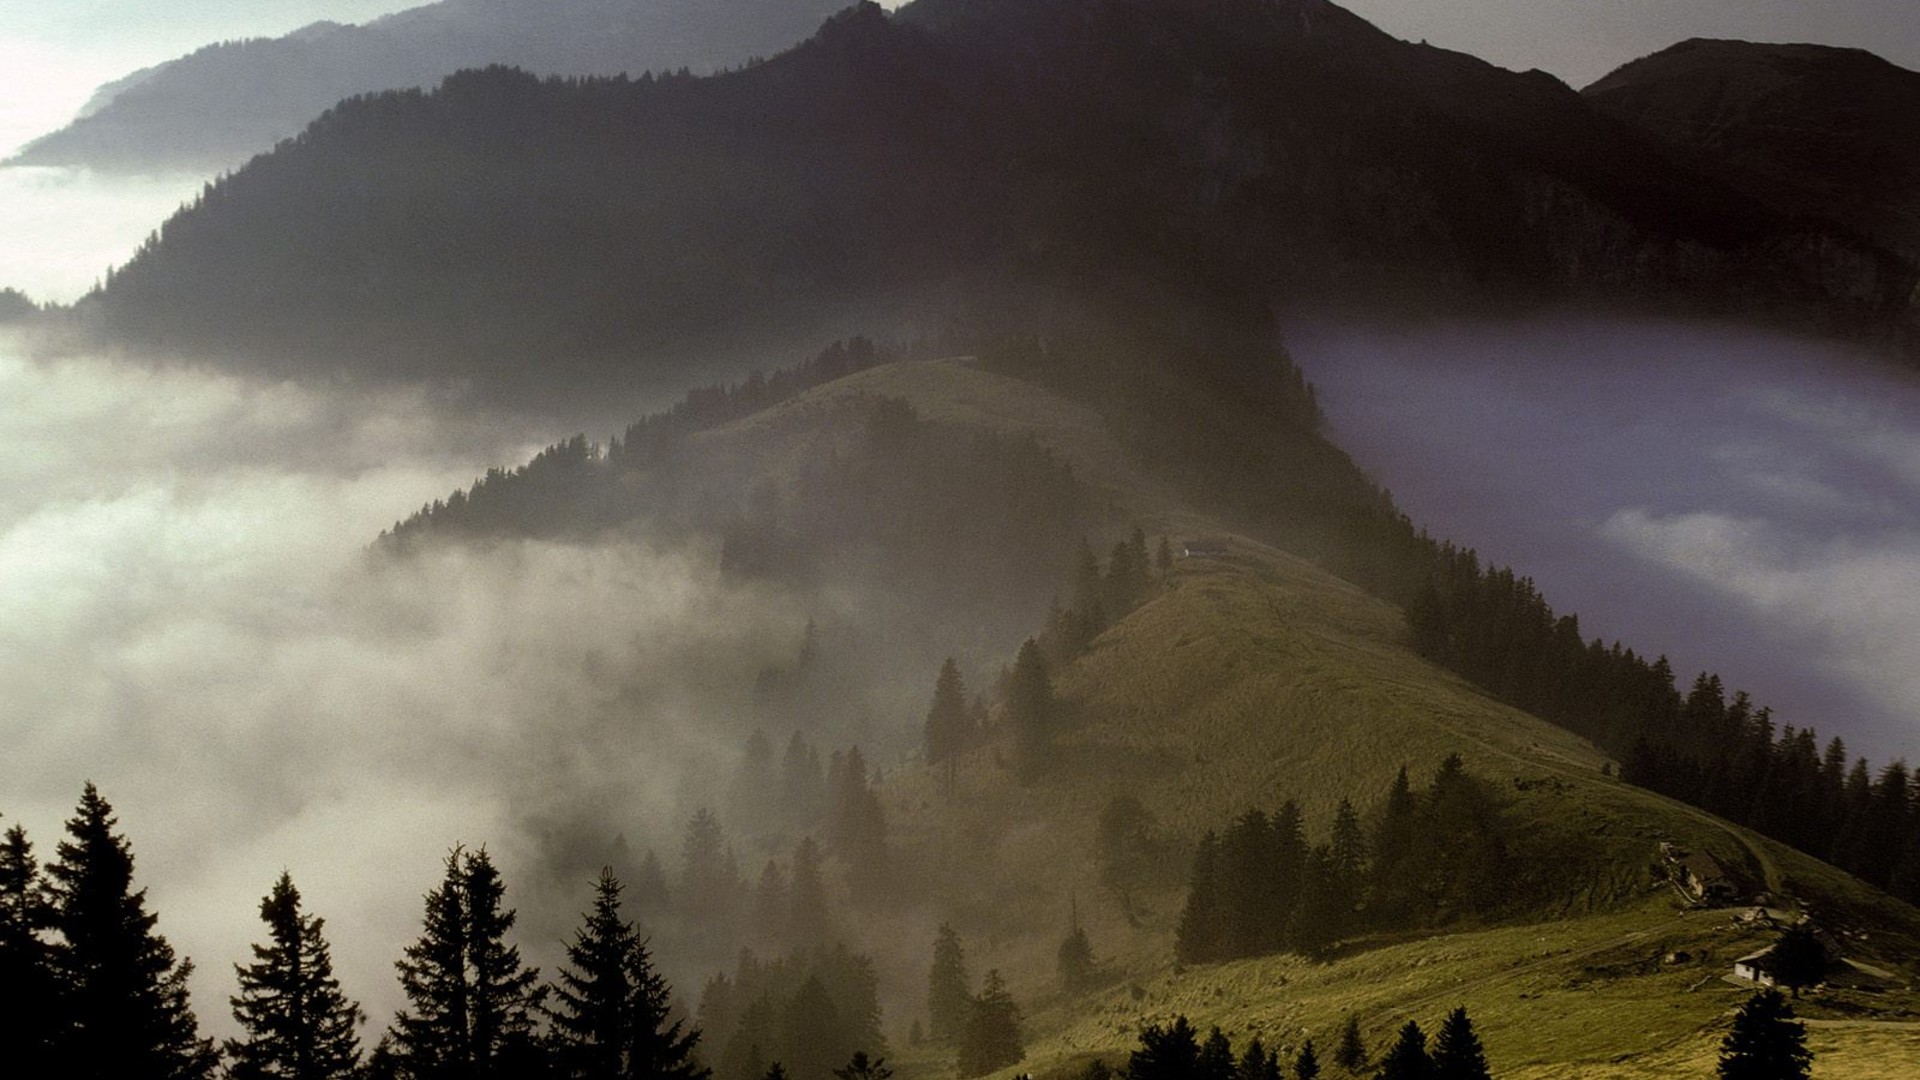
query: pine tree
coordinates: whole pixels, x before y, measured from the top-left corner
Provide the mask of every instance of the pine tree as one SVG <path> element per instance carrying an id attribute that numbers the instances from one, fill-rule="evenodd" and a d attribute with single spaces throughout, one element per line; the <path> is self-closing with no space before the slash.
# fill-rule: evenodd
<path id="1" fill-rule="evenodd" d="M 1077 993 L 1091 986 L 1096 975 L 1096 964 L 1090 942 L 1079 919 L 1075 900 L 1070 916 L 1069 930 L 1056 952 L 1057 969 L 1063 990 L 1070 994 Z"/>
<path id="2" fill-rule="evenodd" d="M 709 1073 L 693 1059 L 699 1032 L 683 1030 L 684 1022 L 670 1019 L 670 990 L 664 978 L 654 969 L 649 951 L 632 924 L 621 918 L 621 885 L 608 868 L 603 870 L 596 883 L 594 905 L 567 948 L 568 959 L 553 990 L 556 1006 L 549 1012 L 564 1074 L 582 1080 L 703 1080 Z"/>
<path id="3" fill-rule="evenodd" d="M 1336 1064 L 1350 1073 L 1358 1073 L 1367 1065 L 1368 1055 L 1359 1027 L 1357 1016 L 1350 1015 L 1343 1027 L 1339 1044 L 1336 1049 L 1334 1059 Z"/>
<path id="4" fill-rule="evenodd" d="M 958 936 L 950 924 L 942 924 L 935 939 L 928 994 L 929 1035 L 936 1042 L 956 1041 L 962 1034 L 972 996 L 963 950 Z"/>
<path id="5" fill-rule="evenodd" d="M 262 1080 L 269 1077 L 290 1080 L 342 1080 L 355 1076 L 360 1057 L 357 1028 L 366 1018 L 358 1005 L 346 998 L 332 972 L 330 950 L 323 935 L 324 919 L 302 914 L 300 894 L 285 871 L 260 904 L 260 916 L 269 928 L 270 944 L 252 946 L 255 963 L 235 966 L 240 993 L 231 999 L 232 1013 L 247 1037 L 225 1042 L 232 1080 Z"/>
<path id="6" fill-rule="evenodd" d="M 894 1070 L 887 1066 L 883 1057 L 870 1057 L 864 1049 L 854 1052 L 846 1066 L 832 1070 L 834 1076 L 841 1080 L 889 1080 L 894 1074 Z"/>
<path id="7" fill-rule="evenodd" d="M 59 1006 L 59 987 L 53 967 L 53 951 L 42 935 L 54 925 L 55 909 L 24 830 L 17 824 L 9 828 L 0 844 L 0 999 L 10 1004 L 0 1010 L 0 1043 L 11 1072 L 22 1077 L 56 1076 L 54 1052 L 64 1023 Z"/>
<path id="8" fill-rule="evenodd" d="M 940 670 L 925 723 L 924 734 L 925 753 L 928 764 L 944 764 L 951 781 L 953 759 L 966 749 L 969 734 L 970 718 L 965 686 L 955 660 L 949 656 Z"/>
<path id="9" fill-rule="evenodd" d="M 1234 1080 L 1237 1069 L 1230 1042 L 1219 1026 L 1214 1026 L 1206 1039 L 1201 1045 L 1194 1072 L 1194 1080 Z"/>
<path id="10" fill-rule="evenodd" d="M 503 939 L 516 918 L 511 910 L 502 910 L 504 887 L 485 850 L 469 853 L 457 847 L 447 857 L 442 885 L 426 895 L 423 935 L 396 964 L 410 1007 L 397 1015 L 390 1031 L 394 1058 L 403 1074 L 415 1080 L 464 1080 L 525 1075 L 534 1071 L 533 1016 L 543 997 L 536 972 L 521 965 L 517 949 Z"/>
<path id="11" fill-rule="evenodd" d="M 1008 719 L 1014 731 L 1018 771 L 1023 778 L 1031 778 L 1044 768 L 1050 758 L 1057 710 L 1047 662 L 1036 642 L 1030 638 L 1022 646 L 1017 655 L 1008 685 L 1007 702 Z"/>
<path id="12" fill-rule="evenodd" d="M 1294 1075 L 1297 1080 L 1317 1080 L 1322 1070 L 1312 1041 L 1309 1037 L 1294 1060 Z"/>
<path id="13" fill-rule="evenodd" d="M 1126 1074 L 1129 1080 L 1192 1080 L 1197 1070 L 1200 1053 L 1200 1046 L 1194 1030 L 1184 1015 L 1178 1015 L 1171 1024 L 1164 1027 L 1156 1024 L 1143 1028 L 1139 1037 L 1140 1047 L 1131 1053 Z"/>
<path id="14" fill-rule="evenodd" d="M 1432 1058 L 1433 1069 L 1432 1076 L 1437 1080 L 1492 1080 L 1483 1048 L 1464 1006 L 1459 1006 L 1447 1016 L 1436 1038 Z"/>
<path id="15" fill-rule="evenodd" d="M 1430 1080 L 1434 1076 L 1432 1059 L 1428 1055 L 1426 1035 L 1415 1021 L 1409 1020 L 1402 1028 L 1396 1041 L 1382 1060 L 1378 1080 Z"/>
<path id="16" fill-rule="evenodd" d="M 57 860 L 46 869 L 53 884 L 55 926 L 60 936 L 53 967 L 63 986 L 68 1022 L 60 1050 L 63 1075 L 88 1080 L 178 1080 L 209 1076 L 219 1062 L 212 1040 L 200 1038 L 186 988 L 192 962 L 176 959 L 170 944 L 153 930 L 157 917 L 145 910 L 145 890 L 132 891 L 133 859 L 128 840 L 115 834 L 112 808 L 88 782 L 74 817 L 66 823 L 69 838 L 57 846 Z"/>
<path id="17" fill-rule="evenodd" d="M 1024 1057 L 1024 1051 L 1021 1014 L 997 970 L 990 970 L 984 979 L 982 991 L 971 1003 L 960 1042 L 958 1057 L 959 1074 L 963 1077 L 978 1076 L 1016 1063 Z"/>
<path id="18" fill-rule="evenodd" d="M 1809 1077 L 1813 1055 L 1805 1046 L 1805 1026 L 1797 1021 L 1787 999 L 1770 987 L 1753 995 L 1738 1011 L 1730 1031 L 1721 1044 L 1718 1069 L 1719 1080 L 1804 1080 Z"/>
<path id="19" fill-rule="evenodd" d="M 1251 1041 L 1232 1072 L 1232 1080 L 1283 1080 L 1277 1053 L 1266 1049 L 1261 1039 L 1256 1036 Z"/>

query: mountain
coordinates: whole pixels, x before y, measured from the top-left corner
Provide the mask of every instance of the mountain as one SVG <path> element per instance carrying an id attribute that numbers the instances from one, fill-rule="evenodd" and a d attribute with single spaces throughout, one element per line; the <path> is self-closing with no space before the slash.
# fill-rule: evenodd
<path id="1" fill-rule="evenodd" d="M 1789 215 L 1833 223 L 1915 258 L 1920 250 L 1920 106 L 1920 75 L 1861 50 L 1799 44 L 1785 45 L 1693 39 L 1625 65 L 1582 91 L 1584 99 L 1693 153 L 1729 164 L 1743 187 Z"/>
<path id="2" fill-rule="evenodd" d="M 1515 708 L 1421 656 L 1378 554 L 1412 530 L 1318 430 L 1309 395 L 1282 355 L 1236 338 L 1230 320 L 1184 311 L 1199 340 L 1190 351 L 1150 325 L 1165 314 L 1124 310 L 1024 340 L 1014 334 L 964 355 L 903 356 L 839 346 L 794 370 L 696 394 L 597 453 L 576 441 L 429 509 L 391 533 L 380 550 L 401 560 L 424 545 L 724 534 L 722 566 L 764 590 L 790 589 L 808 611 L 828 611 L 813 664 L 924 677 L 905 702 L 843 692 L 824 712 L 897 715 L 877 792 L 887 825 L 887 896 L 853 920 L 855 939 L 878 951 L 893 1031 L 917 1013 L 934 926 L 950 923 L 968 946 L 972 971 L 1001 970 L 1029 1016 L 1025 1073 L 1076 1075 L 1095 1057 L 1121 1064 L 1143 1027 L 1179 1015 L 1292 1050 L 1310 1036 L 1326 1054 L 1350 1014 L 1376 1049 L 1404 1022 L 1470 1006 L 1501 1076 L 1654 1076 L 1709 1067 L 1729 1009 L 1748 993 L 1722 980 L 1733 960 L 1772 941 L 1772 929 L 1684 903 L 1656 869 L 1662 840 L 1712 855 L 1748 891 L 1816 909 L 1859 959 L 1912 976 L 1920 913 L 1806 855 L 1618 777 L 1618 760 L 1576 733 Z M 1196 848 L 1248 811 L 1296 801 L 1311 840 L 1323 838 L 1342 798 L 1353 801 L 1372 830 L 1401 767 L 1423 791 L 1449 753 L 1500 807 L 1488 833 L 1502 852 L 1476 903 L 1353 931 L 1326 957 L 1272 954 L 1220 962 L 1181 961 L 1176 952 Z M 1042 640 L 1058 705 L 1047 760 L 1029 771 L 1011 696 L 987 688 L 979 736 L 948 765 L 925 761 L 914 732 L 941 655 L 960 655 L 968 672 L 994 671 L 1026 633 Z M 1837 1075 L 1903 1075 L 1914 1048 L 1911 989 L 1828 993 L 1797 1004 L 1805 1016 L 1893 1024 L 1816 1030 L 1822 1066 Z M 1133 528 L 1208 552 L 1174 559 L 1088 634 L 1069 556 L 1077 529 L 1102 552 Z M 1101 967 L 1092 987 L 1061 989 L 1055 947 L 1074 923 L 1085 929 Z M 712 736 L 747 738 L 746 723 L 820 733 L 821 719 L 770 692 L 766 711 Z M 951 1048 L 909 1043 L 887 1055 L 906 1077 L 951 1076 Z M 1108 820 L 1121 797 L 1131 801 L 1137 858 L 1116 863 Z M 1047 488 L 1012 480 L 1002 465 L 1038 455 L 1065 466 Z"/>
<path id="3" fill-rule="evenodd" d="M 524 0 L 443 0 L 357 25 L 319 22 L 278 38 L 222 42 L 101 86 L 73 123 L 25 146 L 10 164 L 79 166 L 115 172 L 215 171 L 234 167 L 299 131 L 334 103 L 356 94 L 432 85 L 457 70 L 502 62 L 544 74 L 574 76 L 691 69 L 702 73 L 778 52 L 805 38 L 836 6 L 823 0 L 566 0 L 550 4 Z"/>
<path id="4" fill-rule="evenodd" d="M 123 342 L 287 371 L 344 368 L 369 377 L 465 378 L 483 386 L 625 385 L 673 370 L 684 356 L 806 328 L 816 336 L 878 329 L 923 335 L 1098 285 L 1153 305 L 1170 289 L 1232 296 L 1254 309 L 1279 301 L 1448 309 L 1577 300 L 1734 313 L 1881 333 L 1913 323 L 1915 266 L 1861 238 L 1784 216 L 1709 165 L 1598 109 L 1546 74 L 1506 72 L 1464 55 L 1398 41 L 1324 0 L 1241 0 L 1174 4 L 1136 0 L 919 0 L 890 17 L 870 3 L 838 15 L 807 43 L 768 62 L 717 77 L 553 81 L 499 68 L 458 74 L 432 93 L 394 92 L 343 102 L 298 137 L 217 184 L 173 219 L 83 307 L 92 323 Z"/>

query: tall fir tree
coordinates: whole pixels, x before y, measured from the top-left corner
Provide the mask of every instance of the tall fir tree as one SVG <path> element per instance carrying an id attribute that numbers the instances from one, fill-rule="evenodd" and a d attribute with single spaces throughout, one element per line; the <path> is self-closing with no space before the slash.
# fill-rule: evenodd
<path id="1" fill-rule="evenodd" d="M 1485 1058 L 1484 1049 L 1464 1006 L 1459 1006 L 1449 1013 L 1434 1041 L 1432 1060 L 1434 1080 L 1491 1080 L 1491 1074 Z"/>
<path id="2" fill-rule="evenodd" d="M 1334 1057 L 1335 1063 L 1348 1072 L 1356 1074 L 1366 1067 L 1369 1055 L 1360 1030 L 1357 1016 L 1349 1015 L 1344 1023 Z"/>
<path id="3" fill-rule="evenodd" d="M 621 885 L 608 867 L 596 881 L 594 903 L 567 949 L 567 957 L 553 988 L 554 1006 L 549 1010 L 560 1070 L 574 1080 L 705 1080 L 709 1072 L 694 1058 L 699 1032 L 685 1029 L 684 1021 L 671 1019 L 671 991 L 663 976 L 655 970 L 649 951 L 633 926 L 621 916 Z"/>
<path id="4" fill-rule="evenodd" d="M 1093 985 L 1097 972 L 1095 959 L 1089 939 L 1079 918 L 1076 899 L 1071 902 L 1069 930 L 1056 951 L 1056 966 L 1062 989 L 1069 994 L 1079 993 Z"/>
<path id="5" fill-rule="evenodd" d="M 447 857 L 442 884 L 426 896 L 423 934 L 396 964 L 410 1006 L 398 1014 L 390 1031 L 394 1059 L 402 1075 L 414 1080 L 509 1080 L 538 1073 L 540 1052 L 534 1041 L 534 1014 L 544 996 L 536 971 L 522 965 L 517 948 L 504 940 L 516 916 L 503 906 L 504 885 L 484 849 L 472 853 L 456 847 Z"/>
<path id="6" fill-rule="evenodd" d="M 1024 1056 L 1024 1038 L 1021 1013 L 997 970 L 989 970 L 984 979 L 980 994 L 972 1000 L 958 1047 L 957 1063 L 961 1077 L 977 1076 L 1018 1063 Z"/>
<path id="7" fill-rule="evenodd" d="M 1218 1026 L 1214 1026 L 1201 1044 L 1195 1067 L 1194 1080 L 1235 1080 L 1237 1066 L 1229 1039 Z"/>
<path id="8" fill-rule="evenodd" d="M 1177 1015 L 1169 1025 L 1150 1024 L 1142 1029 L 1139 1036 L 1140 1047 L 1131 1052 L 1125 1075 L 1131 1080 L 1191 1080 L 1196 1075 L 1201 1049 L 1196 1033 L 1185 1015 Z"/>
<path id="9" fill-rule="evenodd" d="M 1047 661 L 1036 641 L 1030 638 L 1020 647 L 1008 682 L 1007 697 L 1007 715 L 1014 734 L 1017 771 L 1023 779 L 1032 779 L 1050 763 L 1058 711 Z"/>
<path id="10" fill-rule="evenodd" d="M 0 1043 L 11 1072 L 21 1077 L 56 1076 L 55 1052 L 64 1022 L 61 1008 L 60 989 L 53 966 L 53 951 L 44 935 L 54 926 L 54 904 L 22 826 L 11 825 L 0 842 L 0 999 L 10 1004 L 0 1009 Z"/>
<path id="11" fill-rule="evenodd" d="M 950 924 L 942 923 L 934 941 L 932 963 L 929 971 L 928 1000 L 929 1036 L 936 1042 L 957 1041 L 963 1031 L 972 995 L 970 977 L 965 964 L 964 951 L 957 933 Z"/>
<path id="12" fill-rule="evenodd" d="M 943 765 L 950 783 L 953 771 L 953 759 L 965 750 L 970 738 L 970 713 L 965 686 L 955 660 L 948 656 L 939 672 L 924 728 L 924 745 L 928 764 Z"/>
<path id="13" fill-rule="evenodd" d="M 1378 1080 L 1433 1080 L 1433 1062 L 1428 1052 L 1426 1035 L 1415 1021 L 1410 1020 L 1402 1027 L 1394 1044 L 1382 1058 Z"/>
<path id="14" fill-rule="evenodd" d="M 1805 1080 L 1809 1077 L 1813 1055 L 1806 1045 L 1804 1025 L 1797 1020 L 1789 1003 L 1777 990 L 1769 988 L 1756 993 L 1737 1012 L 1731 1029 L 1721 1044 L 1718 1066 L 1719 1080 Z"/>
<path id="15" fill-rule="evenodd" d="M 59 940 L 55 950 L 55 969 L 63 988 L 67 1019 L 59 1052 L 65 1076 L 88 1080 L 186 1080 L 210 1076 L 220 1058 L 211 1041 L 200 1037 L 186 987 L 192 962 L 176 959 L 171 946 L 154 929 L 157 917 L 145 909 L 145 890 L 133 890 L 133 858 L 128 840 L 113 831 L 117 823 L 110 805 L 89 782 L 73 818 L 66 823 L 68 838 L 57 846 L 57 859 L 49 868 Z"/>
<path id="16" fill-rule="evenodd" d="M 358 1005 L 345 997 L 332 970 L 330 949 L 323 935 L 324 919 L 302 913 L 300 894 L 285 871 L 260 904 L 260 916 L 269 929 L 269 943 L 253 945 L 254 963 L 235 966 L 240 993 L 230 1000 L 234 1017 L 246 1036 L 225 1042 L 231 1080 L 345 1080 L 356 1075 L 360 1060 L 357 1030 L 366 1017 Z"/>
<path id="17" fill-rule="evenodd" d="M 1295 1057 L 1293 1067 L 1296 1080 L 1318 1080 L 1321 1073 L 1321 1068 L 1313 1041 L 1309 1037 Z"/>

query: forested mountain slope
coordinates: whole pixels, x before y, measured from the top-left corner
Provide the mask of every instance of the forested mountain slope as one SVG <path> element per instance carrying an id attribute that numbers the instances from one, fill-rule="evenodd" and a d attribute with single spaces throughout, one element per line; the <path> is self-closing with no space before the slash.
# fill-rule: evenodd
<path id="1" fill-rule="evenodd" d="M 1912 317 L 1914 267 L 1868 242 L 1785 218 L 1723 177 L 1541 75 L 1505 72 L 1466 56 L 1397 41 L 1322 0 L 1187 5 L 1118 0 L 920 0 L 891 17 L 871 4 L 842 13 L 805 45 L 761 65 L 716 78 L 547 82 L 500 68 L 460 74 L 432 93 L 388 93 L 343 103 L 291 143 L 219 183 L 173 219 L 82 308 L 111 337 L 145 346 L 294 371 L 343 368 L 390 377 L 459 377 L 520 390 L 657 375 L 704 347 L 800 326 L 820 335 L 887 328 L 905 338 L 970 324 L 1092 281 L 1170 307 L 1160 288 L 1205 289 L 1262 307 L 1281 297 L 1358 304 L 1509 304 L 1584 297 L 1889 331 Z"/>
<path id="2" fill-rule="evenodd" d="M 578 76 L 690 69 L 701 74 L 779 52 L 802 40 L 836 7 L 825 0 L 593 0 L 536 3 L 526 0 L 441 0 L 357 25 L 319 22 L 284 36 L 217 43 L 101 86 L 76 121 L 27 145 L 12 160 L 12 164 L 76 166 L 122 172 L 207 171 L 232 168 L 295 134 L 339 100 L 358 94 L 431 85 L 455 71 L 498 63 L 513 64 L 544 75 Z"/>
<path id="3" fill-rule="evenodd" d="M 1829 221 L 1913 256 L 1920 248 L 1920 76 L 1862 50 L 1713 40 L 1691 40 L 1624 66 L 1581 91 L 1586 100 L 1685 149 L 1730 164 L 1746 189 L 1784 211 L 1808 219 Z"/>

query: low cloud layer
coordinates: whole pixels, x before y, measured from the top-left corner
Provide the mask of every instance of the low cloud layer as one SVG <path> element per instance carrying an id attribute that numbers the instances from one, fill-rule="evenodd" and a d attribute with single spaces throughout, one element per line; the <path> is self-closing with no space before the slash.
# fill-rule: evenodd
<path id="1" fill-rule="evenodd" d="M 426 497 L 466 484 L 486 465 L 522 459 L 542 436 L 508 417 L 471 415 L 413 394 L 364 399 L 183 371 L 161 373 L 99 361 L 35 364 L 0 353 L 0 575 L 9 597 L 0 625 L 1 814 L 24 825 L 47 858 L 85 780 L 94 779 L 118 811 L 164 934 L 200 965 L 193 988 L 203 1025 L 225 1032 L 231 966 L 260 934 L 256 902 L 284 867 L 329 924 L 343 978 L 380 1025 L 398 1002 L 390 964 L 419 928 L 419 896 L 436 883 L 440 858 L 452 843 L 487 844 L 505 868 L 530 931 L 529 957 L 544 962 L 586 893 L 535 876 L 579 869 L 553 867 L 553 837 L 583 820 L 642 842 L 672 842 L 701 763 L 736 753 L 739 731 L 713 722 L 742 708 L 756 667 L 793 649 L 806 614 L 780 598 L 719 584 L 712 551 L 526 543 L 442 552 L 390 566 L 368 556 L 367 541 Z"/>
<path id="2" fill-rule="evenodd" d="M 1584 632 L 1671 657 L 1684 678 L 1709 668 L 1776 709 L 1779 721 L 1839 735 L 1878 762 L 1920 753 L 1920 379 L 1837 346 L 1748 330 L 1572 318 L 1389 331 L 1327 326 L 1302 328 L 1292 345 L 1323 396 L 1338 440 L 1387 486 L 1414 519 L 1534 578 L 1560 610 L 1580 613 Z"/>

